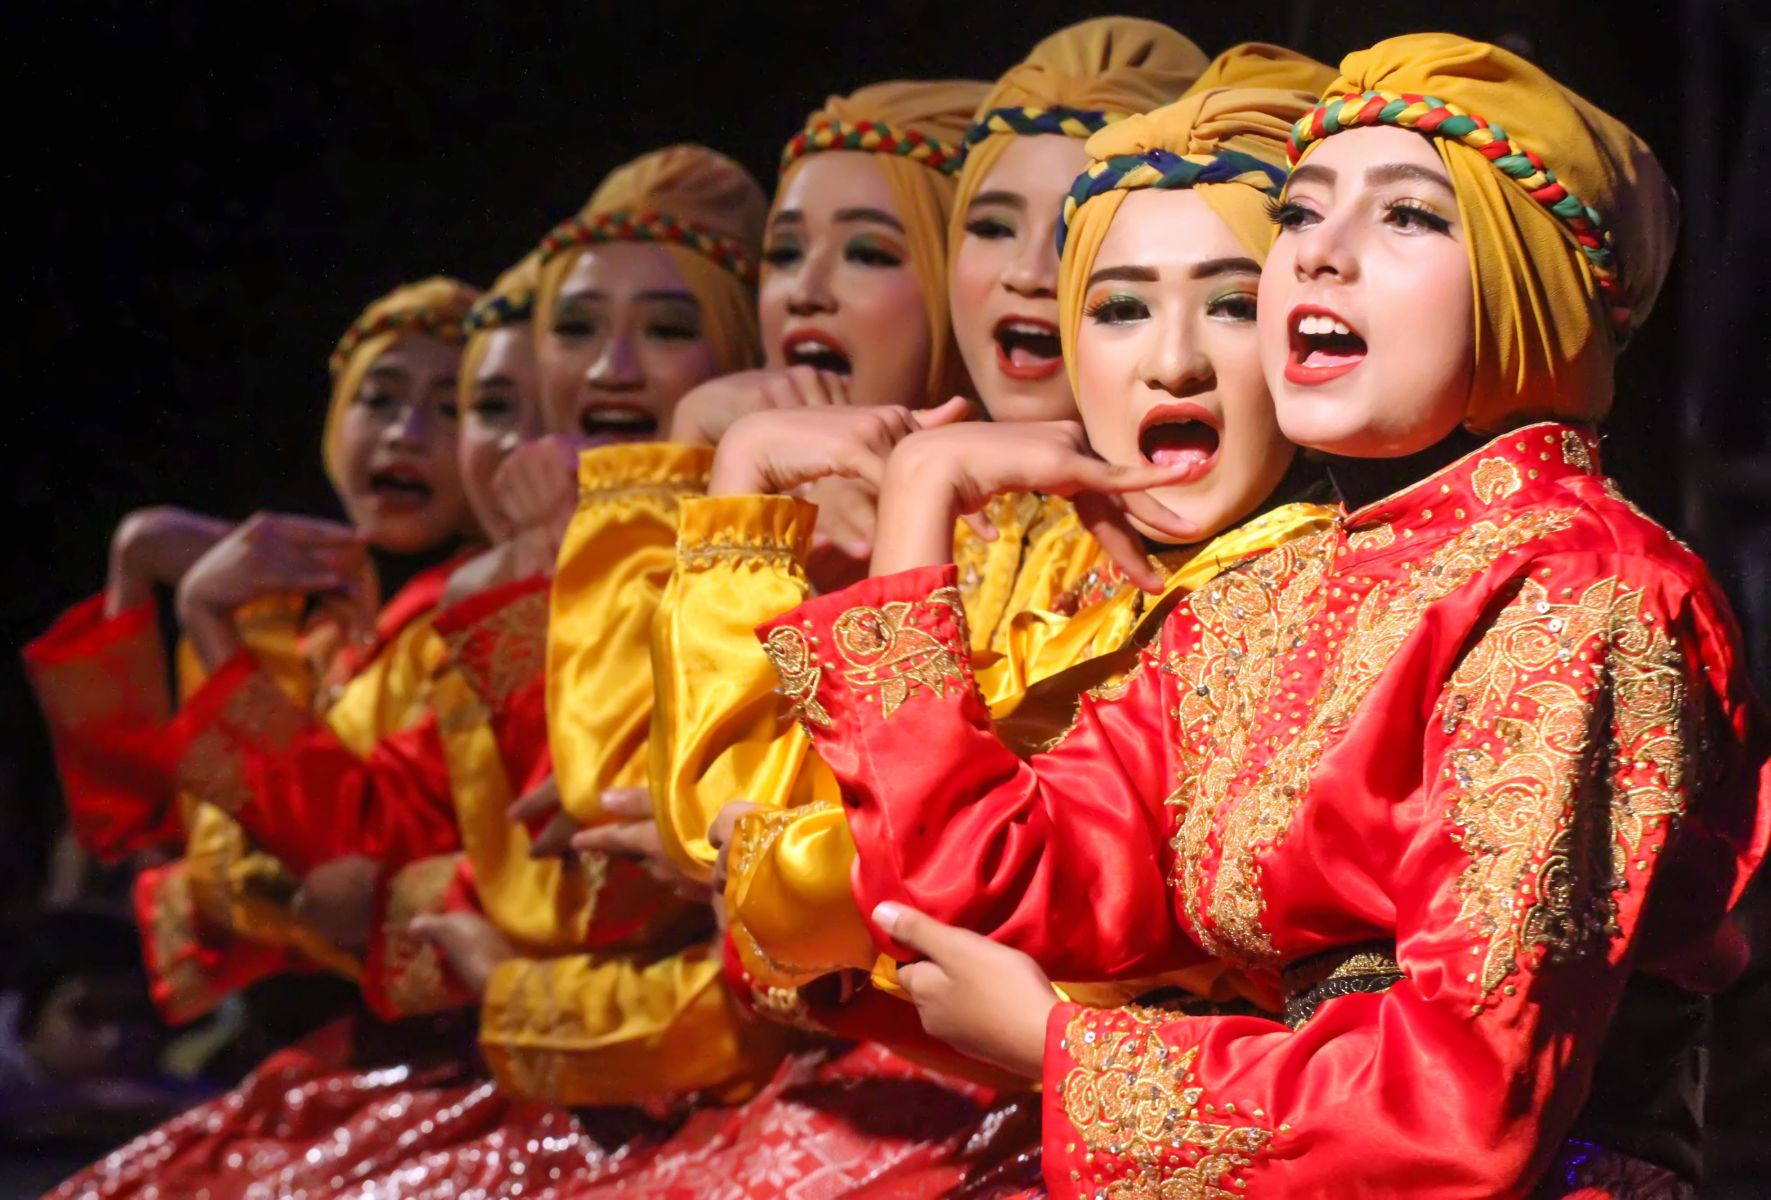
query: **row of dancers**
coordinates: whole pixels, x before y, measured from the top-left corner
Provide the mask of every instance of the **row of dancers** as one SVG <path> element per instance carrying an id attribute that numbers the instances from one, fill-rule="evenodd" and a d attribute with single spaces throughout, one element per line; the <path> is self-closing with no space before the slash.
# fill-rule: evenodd
<path id="1" fill-rule="evenodd" d="M 317 972 L 355 981 L 364 1010 L 271 1057 L 236 1090 L 119 1149 L 63 1185 L 56 1196 L 1612 1196 L 1690 1196 L 1701 1174 L 1703 1002 L 1746 970 L 1754 937 L 1734 913 L 1771 839 L 1767 732 L 1727 605 L 1699 558 L 1628 502 L 1599 460 L 1620 352 L 1653 308 L 1675 247 L 1676 199 L 1651 150 L 1622 123 L 1510 51 L 1446 34 L 1398 36 L 1326 66 L 1279 47 L 1245 43 L 1214 58 L 1162 23 L 1104 17 L 1052 34 L 996 81 L 891 81 L 826 100 L 786 144 L 773 197 L 719 152 L 686 142 L 626 162 L 486 291 L 438 276 L 369 304 L 336 345 L 321 454 L 348 521 L 265 512 L 240 523 L 162 507 L 119 527 L 108 582 L 27 649 L 78 838 L 105 860 L 172 848 L 134 887 L 156 1004 L 171 1021 L 193 1021 L 254 982 Z M 169 664 L 157 608 L 169 594 L 182 638 Z"/>

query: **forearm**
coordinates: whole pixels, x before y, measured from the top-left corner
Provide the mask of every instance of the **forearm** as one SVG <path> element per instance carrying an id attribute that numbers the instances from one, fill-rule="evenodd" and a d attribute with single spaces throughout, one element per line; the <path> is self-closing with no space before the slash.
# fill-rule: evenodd
<path id="1" fill-rule="evenodd" d="M 905 466 L 902 456 L 894 456 L 887 467 L 886 482 L 880 494 L 874 550 L 869 573 L 876 578 L 920 567 L 936 566 L 953 561 L 954 526 L 962 514 L 949 472 L 917 463 Z"/>

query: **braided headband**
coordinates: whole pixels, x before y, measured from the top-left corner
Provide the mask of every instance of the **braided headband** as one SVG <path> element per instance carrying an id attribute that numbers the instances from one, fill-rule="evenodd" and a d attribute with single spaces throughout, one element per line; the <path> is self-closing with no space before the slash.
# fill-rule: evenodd
<path id="1" fill-rule="evenodd" d="M 384 312 L 359 319 L 351 325 L 337 343 L 329 359 L 329 371 L 334 378 L 343 371 L 357 348 L 370 339 L 391 332 L 425 334 L 449 342 L 460 342 L 465 336 L 461 319 L 449 313 L 422 307 L 403 311 Z"/>
<path id="2" fill-rule="evenodd" d="M 1285 171 L 1245 152 L 1224 149 L 1210 154 L 1179 155 L 1159 148 L 1142 154 L 1114 156 L 1093 164 L 1077 178 L 1064 201 L 1057 233 L 1058 250 L 1061 257 L 1075 212 L 1090 199 L 1110 191 L 1150 188 L 1183 189 L 1202 184 L 1243 183 L 1275 196 L 1284 183 Z"/>
<path id="3" fill-rule="evenodd" d="M 1288 147 L 1288 159 L 1295 165 L 1309 144 L 1346 129 L 1364 126 L 1389 125 L 1455 141 L 1480 152 L 1504 175 L 1513 180 L 1569 230 L 1582 253 L 1607 304 L 1611 320 L 1619 333 L 1626 332 L 1631 314 L 1617 277 L 1611 234 L 1598 212 L 1573 195 L 1531 150 L 1512 142 L 1503 129 L 1442 99 L 1428 95 L 1367 91 L 1327 99 L 1294 124 Z"/>
<path id="4" fill-rule="evenodd" d="M 790 139 L 782 151 L 780 168 L 783 173 L 792 163 L 809 154 L 825 150 L 858 150 L 904 157 L 949 175 L 955 174 L 963 164 L 964 151 L 912 130 L 898 133 L 882 122 L 866 121 L 851 123 L 836 120 L 821 120 L 809 126 Z"/>
<path id="5" fill-rule="evenodd" d="M 682 246 L 698 253 L 747 284 L 756 283 L 757 269 L 738 240 L 664 212 L 616 210 L 587 217 L 573 217 L 561 223 L 544 238 L 540 246 L 540 261 L 544 264 L 571 248 L 618 241 L 655 242 Z"/>
<path id="6" fill-rule="evenodd" d="M 512 295 L 495 295 L 484 297 L 473 306 L 462 323 L 464 332 L 470 334 L 526 322 L 532 319 L 536 296 L 535 288 L 530 287 Z"/>
<path id="7" fill-rule="evenodd" d="M 1053 134 L 1085 139 L 1103 128 L 1125 118 L 1129 113 L 1095 111 L 1056 106 L 1047 108 L 1026 106 L 1000 108 L 992 110 L 970 126 L 964 138 L 962 153 L 993 134 L 1010 134 L 1022 136 Z"/>

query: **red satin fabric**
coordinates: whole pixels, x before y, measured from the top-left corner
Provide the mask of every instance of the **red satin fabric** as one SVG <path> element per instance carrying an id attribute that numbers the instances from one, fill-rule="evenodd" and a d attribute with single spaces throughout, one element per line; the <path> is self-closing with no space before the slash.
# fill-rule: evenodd
<path id="1" fill-rule="evenodd" d="M 404 1065 L 352 1068 L 350 1022 L 335 1024 L 267 1060 L 241 1086 L 126 1145 L 61 1185 L 47 1200 L 205 1196 L 213 1200 L 284 1200 L 291 1197 L 390 1200 L 450 1200 L 469 1195 L 541 1198 L 567 1196 L 632 1166 L 666 1139 L 668 1127 L 627 1110 L 582 1114 L 505 1097 L 465 1061 L 420 1068 Z"/>
<path id="2" fill-rule="evenodd" d="M 1057 1197 L 1162 1187 L 1256 1195 L 1520 1196 L 1543 1173 L 1576 1114 L 1620 990 L 1633 970 L 1700 992 L 1725 985 L 1744 965 L 1723 924 L 1771 835 L 1766 723 L 1745 680 L 1732 616 L 1701 562 L 1606 486 L 1590 430 L 1545 423 L 1504 435 L 1412 488 L 1223 576 L 1178 606 L 1123 691 L 1084 698 L 1075 727 L 1051 752 L 1020 760 L 996 738 L 969 674 L 950 567 L 870 581 L 804 605 L 758 632 L 807 642 L 816 669 L 785 684 L 842 788 L 860 857 L 854 885 L 862 912 L 894 899 L 1026 950 L 1059 979 L 1147 975 L 1220 957 L 1265 970 L 1365 942 L 1393 945 L 1405 979 L 1381 993 L 1334 997 L 1297 1031 L 1271 1020 L 1058 1007 L 1049 1030 L 1045 1091 L 1045 1179 Z"/>
<path id="3" fill-rule="evenodd" d="M 114 618 L 105 618 L 102 594 L 77 604 L 23 649 L 23 658 L 47 721 L 72 831 L 83 847 L 101 861 L 115 862 L 141 851 L 171 845 L 181 834 L 165 737 L 171 706 L 167 668 L 151 601 Z"/>

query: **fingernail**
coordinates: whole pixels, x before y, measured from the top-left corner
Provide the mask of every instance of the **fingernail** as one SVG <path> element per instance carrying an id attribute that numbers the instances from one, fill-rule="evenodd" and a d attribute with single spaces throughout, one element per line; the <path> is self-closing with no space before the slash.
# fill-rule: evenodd
<path id="1" fill-rule="evenodd" d="M 887 901 L 877 905 L 873 911 L 872 915 L 874 923 L 888 934 L 894 933 L 896 925 L 904 910 L 903 906 L 895 902 Z"/>

